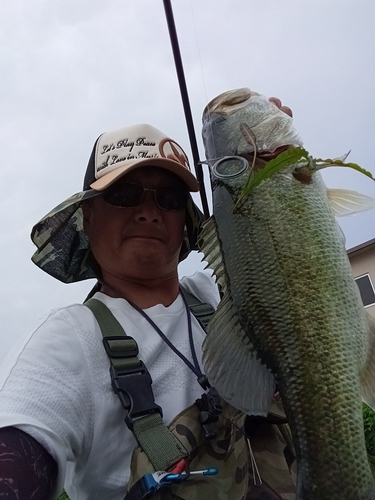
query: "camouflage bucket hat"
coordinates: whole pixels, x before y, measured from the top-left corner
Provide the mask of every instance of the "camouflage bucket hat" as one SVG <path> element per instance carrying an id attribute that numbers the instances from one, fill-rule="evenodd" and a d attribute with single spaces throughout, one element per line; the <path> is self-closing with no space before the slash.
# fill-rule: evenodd
<path id="1" fill-rule="evenodd" d="M 57 206 L 40 220 L 32 229 L 31 238 L 37 249 L 32 257 L 32 261 L 45 272 L 65 283 L 69 283 L 98 277 L 95 261 L 92 256 L 88 239 L 83 230 L 83 215 L 81 205 L 83 201 L 99 195 L 108 187 L 125 174 L 137 168 L 151 165 L 169 170 L 183 180 L 190 191 L 199 191 L 199 184 L 190 170 L 188 159 L 181 146 L 160 131 L 149 125 L 143 124 L 102 134 L 95 143 L 85 175 L 83 191 L 75 194 Z M 191 250 L 197 250 L 197 238 L 203 216 L 190 195 L 186 211 L 186 227 L 184 240 L 180 255 L 180 261 L 187 257 Z"/>

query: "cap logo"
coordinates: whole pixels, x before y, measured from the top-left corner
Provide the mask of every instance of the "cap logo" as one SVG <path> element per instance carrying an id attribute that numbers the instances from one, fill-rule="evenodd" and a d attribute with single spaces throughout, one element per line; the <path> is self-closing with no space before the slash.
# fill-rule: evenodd
<path id="1" fill-rule="evenodd" d="M 161 157 L 163 157 L 177 162 L 184 166 L 186 169 L 190 170 L 189 162 L 187 157 L 185 153 L 179 144 L 171 139 L 166 138 L 160 142 L 159 149 Z"/>

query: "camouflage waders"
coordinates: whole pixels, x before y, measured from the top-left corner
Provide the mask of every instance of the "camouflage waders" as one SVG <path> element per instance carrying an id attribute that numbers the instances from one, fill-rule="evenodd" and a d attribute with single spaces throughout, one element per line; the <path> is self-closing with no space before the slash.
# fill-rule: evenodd
<path id="1" fill-rule="evenodd" d="M 199 411 L 196 405 L 192 405 L 176 416 L 168 428 L 178 437 L 189 453 L 189 470 L 217 467 L 219 472 L 216 476 L 196 477 L 189 478 L 185 482 L 171 486 L 152 497 L 158 500 L 272 500 L 280 499 L 287 500 L 295 500 L 295 472 L 287 465 L 293 461 L 290 439 L 284 424 L 271 424 L 265 419 L 248 419 L 246 423 L 246 433 L 250 434 L 249 441 L 245 435 L 245 426 L 246 416 L 225 402 L 222 402 L 223 412 L 215 426 L 217 437 L 209 441 L 204 439 L 201 426 L 197 419 Z M 145 454 L 139 446 L 132 454 L 129 488 L 145 474 L 156 472 Z"/>

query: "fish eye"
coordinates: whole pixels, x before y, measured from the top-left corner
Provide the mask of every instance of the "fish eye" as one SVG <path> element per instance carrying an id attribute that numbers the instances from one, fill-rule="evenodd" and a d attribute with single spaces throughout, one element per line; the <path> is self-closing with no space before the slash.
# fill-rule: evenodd
<path id="1" fill-rule="evenodd" d="M 245 158 L 238 156 L 227 156 L 222 158 L 214 164 L 212 170 L 215 176 L 219 178 L 233 178 L 242 174 L 249 166 L 248 162 Z"/>

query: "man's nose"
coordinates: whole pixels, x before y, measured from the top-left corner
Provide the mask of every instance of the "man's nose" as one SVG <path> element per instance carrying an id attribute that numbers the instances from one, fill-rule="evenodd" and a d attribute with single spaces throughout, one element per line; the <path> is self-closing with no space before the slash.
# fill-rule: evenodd
<path id="1" fill-rule="evenodd" d="M 136 215 L 137 220 L 142 221 L 147 221 L 158 222 L 161 218 L 161 210 L 156 203 L 154 193 L 153 191 L 145 191 L 143 199 L 140 205 L 135 207 Z"/>

